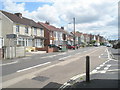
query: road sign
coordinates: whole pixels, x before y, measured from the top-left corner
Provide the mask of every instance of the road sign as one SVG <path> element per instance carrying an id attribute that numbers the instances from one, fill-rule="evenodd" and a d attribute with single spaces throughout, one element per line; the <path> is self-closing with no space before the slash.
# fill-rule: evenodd
<path id="1" fill-rule="evenodd" d="M 17 37 L 17 35 L 15 34 L 8 34 L 7 33 L 6 38 L 13 39 Z"/>

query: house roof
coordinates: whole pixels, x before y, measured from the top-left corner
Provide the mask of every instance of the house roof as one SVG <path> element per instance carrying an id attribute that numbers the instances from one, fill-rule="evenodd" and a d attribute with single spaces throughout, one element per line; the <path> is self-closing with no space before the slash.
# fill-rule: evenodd
<path id="1" fill-rule="evenodd" d="M 38 24 L 42 25 L 44 27 L 48 30 L 53 31 L 63 32 L 64 34 L 68 34 L 68 32 L 60 28 L 56 28 L 55 26 L 49 25 L 45 23 L 41 22 L 38 22 Z"/>
<path id="2" fill-rule="evenodd" d="M 79 37 L 80 36 L 84 33 L 79 32 L 75 32 L 75 35 Z M 74 32 L 71 32 L 71 34 L 74 34 Z"/>
<path id="3" fill-rule="evenodd" d="M 34 27 L 43 28 L 43 27 L 31 19 L 26 18 L 24 17 L 20 17 L 14 14 L 6 12 L 7 11 L 2 11 L 1 9 L 1 12 L 11 20 L 16 23 L 20 24 L 27 25 Z"/>
<path id="4" fill-rule="evenodd" d="M 57 30 L 56 27 L 55 27 L 51 25 L 50 25 L 40 22 L 37 23 L 41 25 L 44 27 L 48 30 L 52 31 L 56 31 Z"/>

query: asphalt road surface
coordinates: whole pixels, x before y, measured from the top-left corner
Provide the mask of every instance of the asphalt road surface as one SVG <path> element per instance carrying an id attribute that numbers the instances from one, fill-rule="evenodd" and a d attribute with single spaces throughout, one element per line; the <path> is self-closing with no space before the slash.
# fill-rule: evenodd
<path id="1" fill-rule="evenodd" d="M 37 88 L 52 87 L 52 88 L 57 86 L 58 88 L 72 77 L 76 75 L 85 73 L 85 62 L 86 62 L 85 58 L 88 54 L 90 57 L 90 71 L 92 71 L 102 64 L 103 63 L 107 61 L 108 57 L 108 51 L 107 47 L 102 46 L 100 47 L 93 47 L 81 48 L 77 50 L 71 50 L 67 52 L 57 53 L 43 54 L 39 55 L 35 55 L 21 59 L 15 60 L 19 62 L 17 62 L 12 64 L 4 65 L 2 66 L 3 70 L 3 78 L 2 76 L 3 82 L 3 87 L 14 88 Z"/>
<path id="2" fill-rule="evenodd" d="M 9 63 L 2 66 L 2 76 L 3 76 L 17 72 L 19 72 L 21 70 L 28 68 L 33 67 L 37 65 L 40 66 L 42 63 L 43 65 L 49 63 L 56 61 L 63 60 L 66 58 L 73 56 L 78 53 L 83 53 L 81 52 L 87 51 L 91 49 L 96 49 L 92 47 L 91 48 L 87 47 L 89 48 L 83 48 L 76 50 L 78 49 L 74 50 L 70 50 L 67 52 L 61 52 L 49 53 L 39 54 L 23 58 L 15 59 L 14 59 L 13 63 L 12 61 L 10 65 Z"/>

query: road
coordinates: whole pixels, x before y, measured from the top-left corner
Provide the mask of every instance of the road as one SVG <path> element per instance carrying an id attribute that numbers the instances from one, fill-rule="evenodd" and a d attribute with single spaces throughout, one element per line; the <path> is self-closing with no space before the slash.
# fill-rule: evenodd
<path id="1" fill-rule="evenodd" d="M 52 53 L 38 54 L 28 57 L 18 59 L 16 60 L 15 58 L 14 62 L 13 62 L 9 64 L 9 63 L 2 66 L 2 76 L 3 76 L 17 72 L 21 72 L 19 71 L 22 70 L 33 67 L 38 65 L 38 66 L 42 65 L 56 61 L 63 60 L 66 58 L 73 56 L 78 53 L 83 53 L 81 52 L 87 51 L 91 49 L 94 49 L 92 48 L 83 48 L 79 49 L 74 51 L 75 50 L 70 50 L 67 52 L 63 52 L 59 53 L 61 52 Z"/>
<path id="2" fill-rule="evenodd" d="M 81 48 L 77 50 L 71 50 L 67 52 L 58 53 L 54 53 L 38 55 L 34 55 L 26 58 L 22 60 L 18 60 L 18 62 L 11 64 L 1 66 L 3 67 L 3 78 L 2 76 L 3 82 L 3 87 L 14 88 L 33 88 L 52 87 L 59 87 L 67 81 L 72 77 L 76 75 L 85 73 L 85 58 L 88 54 L 90 57 L 90 71 L 92 71 L 101 64 L 108 60 L 108 56 L 107 47 L 103 47 L 93 47 Z"/>

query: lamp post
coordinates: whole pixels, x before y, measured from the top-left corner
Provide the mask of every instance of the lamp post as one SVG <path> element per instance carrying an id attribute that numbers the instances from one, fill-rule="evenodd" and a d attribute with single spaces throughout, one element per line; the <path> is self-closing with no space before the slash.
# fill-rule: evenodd
<path id="1" fill-rule="evenodd" d="M 75 18 L 74 16 L 73 20 L 74 32 L 74 39 L 73 37 L 74 41 L 74 47 L 75 45 Z M 75 51 L 75 48 L 74 49 Z"/>

